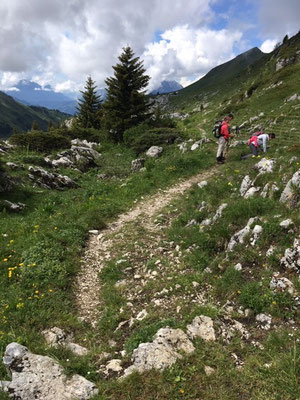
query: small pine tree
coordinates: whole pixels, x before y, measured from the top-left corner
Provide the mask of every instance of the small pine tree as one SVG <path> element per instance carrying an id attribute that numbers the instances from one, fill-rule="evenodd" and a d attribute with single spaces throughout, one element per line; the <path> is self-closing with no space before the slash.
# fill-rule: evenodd
<path id="1" fill-rule="evenodd" d="M 52 120 L 50 120 L 48 124 L 48 132 L 49 132 L 54 129 L 55 129 L 55 128 L 54 124 Z"/>
<path id="2" fill-rule="evenodd" d="M 38 121 L 33 120 L 31 129 L 32 131 L 36 131 L 40 130 L 39 126 L 37 122 Z"/>
<path id="3" fill-rule="evenodd" d="M 107 89 L 107 98 L 104 105 L 105 109 L 105 119 L 106 125 L 113 139 L 118 142 L 123 140 L 124 131 L 146 120 L 150 114 L 148 101 L 144 91 L 148 84 L 150 77 L 146 75 L 143 66 L 143 62 L 139 61 L 139 57 L 134 57 L 134 53 L 130 47 L 126 47 L 118 58 L 120 62 L 113 67 L 114 71 L 114 76 L 106 79 Z"/>
<path id="4" fill-rule="evenodd" d="M 79 125 L 84 128 L 90 128 L 99 129 L 101 124 L 102 106 L 101 96 L 97 95 L 95 82 L 93 81 L 91 77 L 88 77 L 83 91 L 81 91 L 82 95 L 82 99 L 78 99 L 77 114 L 77 121 Z"/>

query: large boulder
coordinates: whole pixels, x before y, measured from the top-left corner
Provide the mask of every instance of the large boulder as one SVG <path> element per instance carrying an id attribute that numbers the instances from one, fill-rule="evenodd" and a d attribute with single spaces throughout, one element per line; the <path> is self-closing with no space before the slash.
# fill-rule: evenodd
<path id="1" fill-rule="evenodd" d="M 11 398 L 17 400 L 72 400 L 87 400 L 96 395 L 98 391 L 95 385 L 81 376 L 75 374 L 71 377 L 67 377 L 59 363 L 49 357 L 33 354 L 25 347 L 16 343 L 12 343 L 7 346 L 3 359 L 3 363 L 12 375 L 12 381 L 0 382 L 0 388 L 8 393 Z"/>

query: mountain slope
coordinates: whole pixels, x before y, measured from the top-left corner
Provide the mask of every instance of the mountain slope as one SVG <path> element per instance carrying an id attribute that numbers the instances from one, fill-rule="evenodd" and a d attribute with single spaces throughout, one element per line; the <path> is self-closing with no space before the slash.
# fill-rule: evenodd
<path id="1" fill-rule="evenodd" d="M 265 56 L 257 47 L 255 47 L 227 62 L 214 68 L 210 71 L 201 79 L 185 88 L 180 92 L 180 96 L 184 97 L 187 96 L 192 95 L 204 90 L 217 90 L 223 84 L 234 78 L 234 77 L 254 63 L 261 59 Z"/>
<path id="2" fill-rule="evenodd" d="M 70 116 L 69 114 L 62 113 L 56 110 L 48 110 L 47 108 L 32 106 L 26 106 L 17 102 L 10 96 L 0 91 L 0 138 L 4 138 L 9 137 L 14 128 L 18 131 L 26 131 L 31 128 L 34 119 L 42 130 L 46 130 L 50 120 L 56 124 L 59 123 Z"/>

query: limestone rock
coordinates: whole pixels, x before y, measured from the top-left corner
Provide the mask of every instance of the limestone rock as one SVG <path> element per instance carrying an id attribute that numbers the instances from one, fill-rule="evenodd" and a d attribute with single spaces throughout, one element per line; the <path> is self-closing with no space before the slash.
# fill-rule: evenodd
<path id="1" fill-rule="evenodd" d="M 194 351 L 194 347 L 192 343 L 188 338 L 188 337 L 181 329 L 161 328 L 154 337 L 153 342 L 140 344 L 133 352 L 132 359 L 133 365 L 125 370 L 125 377 L 135 370 L 142 372 L 152 369 L 162 370 L 174 364 L 177 359 L 181 358 L 181 354 L 178 352 L 182 351 L 186 353 L 190 353 Z"/>
<path id="2" fill-rule="evenodd" d="M 250 239 L 250 243 L 253 247 L 254 246 L 259 238 L 263 231 L 263 230 L 262 226 L 258 225 L 254 225 L 256 226 L 254 227 L 252 233 L 252 237 Z"/>
<path id="3" fill-rule="evenodd" d="M 242 265 L 243 264 L 239 263 L 235 265 L 234 268 L 236 271 L 241 271 L 242 269 Z"/>
<path id="4" fill-rule="evenodd" d="M 24 203 L 13 203 L 7 200 L 4 200 L 3 202 L 6 208 L 11 211 L 14 212 L 19 212 L 23 210 L 26 206 Z"/>
<path id="5" fill-rule="evenodd" d="M 220 205 L 216 212 L 216 213 L 212 219 L 213 222 L 215 222 L 222 217 L 223 210 L 227 207 L 228 204 L 226 203 L 222 203 L 224 204 Z"/>
<path id="6" fill-rule="evenodd" d="M 133 160 L 131 164 L 131 171 L 139 171 L 142 167 L 143 169 L 146 160 L 143 158 L 139 158 L 134 160 Z"/>
<path id="7" fill-rule="evenodd" d="M 244 196 L 253 184 L 252 180 L 251 180 L 249 175 L 246 175 L 243 180 L 239 191 L 240 191 L 241 196 Z"/>
<path id="8" fill-rule="evenodd" d="M 227 251 L 233 251 L 234 247 L 238 244 L 240 243 L 243 244 L 244 242 L 245 237 L 251 232 L 251 228 L 249 227 L 257 220 L 256 216 L 255 218 L 250 218 L 246 226 L 242 229 L 233 235 L 231 238 L 227 248 Z"/>
<path id="9" fill-rule="evenodd" d="M 244 198 L 247 199 L 253 197 L 260 189 L 259 187 L 252 187 L 245 193 Z"/>
<path id="10" fill-rule="evenodd" d="M 216 340 L 215 331 L 213 325 L 213 320 L 209 317 L 202 315 L 201 316 L 195 317 L 191 324 L 187 326 L 187 333 L 189 337 L 194 338 L 200 337 L 202 339 L 206 341 L 214 341 Z"/>
<path id="11" fill-rule="evenodd" d="M 286 249 L 285 252 L 284 257 L 281 258 L 281 265 L 283 265 L 286 269 L 293 270 L 299 273 L 300 271 L 300 239 L 295 239 L 293 245 L 293 247 L 291 248 Z"/>
<path id="12" fill-rule="evenodd" d="M 261 328 L 265 330 L 269 330 L 271 327 L 272 320 L 271 316 L 261 313 L 256 316 L 256 318 L 255 318 Z"/>
<path id="13" fill-rule="evenodd" d="M 66 188 L 74 188 L 78 186 L 72 179 L 67 176 L 63 176 L 55 173 L 51 173 L 43 169 L 38 167 L 34 167 L 30 166 L 29 168 L 30 174 L 28 175 L 30 179 L 37 185 L 42 187 L 46 189 L 53 189 L 62 190 Z"/>
<path id="14" fill-rule="evenodd" d="M 63 330 L 57 327 L 54 327 L 47 330 L 42 331 L 42 333 L 48 345 L 52 347 L 56 347 L 62 346 L 67 348 L 71 351 L 76 355 L 80 356 L 84 356 L 88 354 L 88 350 L 84 347 L 73 342 L 72 341 L 72 335 L 70 335 L 66 334 Z"/>
<path id="15" fill-rule="evenodd" d="M 93 149 L 101 145 L 99 144 L 101 143 L 93 142 L 89 142 L 86 140 L 81 140 L 77 138 L 78 139 L 75 139 L 71 140 L 71 144 L 75 146 L 83 147 L 87 147 Z"/>
<path id="16" fill-rule="evenodd" d="M 208 376 L 212 375 L 215 371 L 215 369 L 211 367 L 207 366 L 205 366 L 204 369 L 206 375 Z"/>
<path id="17" fill-rule="evenodd" d="M 280 277 L 280 275 L 278 272 L 274 274 L 270 282 L 269 287 L 273 290 L 279 292 L 287 292 L 292 295 L 293 295 L 294 291 L 294 286 L 292 282 L 288 279 L 284 277 Z"/>
<path id="18" fill-rule="evenodd" d="M 250 338 L 250 334 L 249 333 L 245 328 L 242 323 L 233 319 L 229 317 L 224 317 L 222 320 L 218 321 L 219 326 L 218 328 L 218 332 L 219 334 L 222 338 L 225 343 L 229 343 L 236 334 L 238 334 L 242 339 L 246 339 L 246 340 Z"/>
<path id="19" fill-rule="evenodd" d="M 300 168 L 293 176 L 287 184 L 281 195 L 280 200 L 280 202 L 284 203 L 289 206 L 292 207 L 296 205 L 298 201 L 297 196 L 293 188 L 300 188 Z"/>
<path id="20" fill-rule="evenodd" d="M 200 188 L 202 188 L 208 185 L 208 182 L 206 181 L 202 181 L 196 185 Z"/>
<path id="21" fill-rule="evenodd" d="M 279 225 L 285 229 L 288 229 L 292 224 L 293 226 L 293 221 L 291 219 L 287 219 L 283 221 L 279 224 Z"/>
<path id="22" fill-rule="evenodd" d="M 39 400 L 87 400 L 96 395 L 98 391 L 95 385 L 81 376 L 75 375 L 69 378 L 65 375 L 62 367 L 55 361 L 49 357 L 33 354 L 27 348 L 16 343 L 12 343 L 7 346 L 3 359 L 4 364 L 12 374 L 12 381 L 4 384 L 11 398 L 21 400 L 30 400 L 34 399 Z"/>
<path id="23" fill-rule="evenodd" d="M 255 164 L 254 168 L 258 170 L 260 174 L 273 172 L 273 171 L 275 164 L 275 160 L 273 159 L 262 158 L 257 164 Z"/>
<path id="24" fill-rule="evenodd" d="M 163 151 L 163 147 L 153 146 L 151 147 L 147 150 L 146 155 L 151 158 L 156 158 L 160 156 Z"/>

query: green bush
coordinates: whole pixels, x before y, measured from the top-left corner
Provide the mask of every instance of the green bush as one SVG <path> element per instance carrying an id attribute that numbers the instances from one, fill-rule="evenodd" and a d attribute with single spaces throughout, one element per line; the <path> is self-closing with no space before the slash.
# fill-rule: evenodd
<path id="1" fill-rule="evenodd" d="M 44 152 L 49 152 L 52 150 L 70 148 L 71 144 L 69 138 L 60 134 L 53 130 L 49 132 L 37 131 L 31 131 L 27 133 L 16 134 L 11 136 L 10 142 L 15 145 L 22 147 L 25 147 L 29 150 Z"/>
<path id="2" fill-rule="evenodd" d="M 180 135 L 180 130 L 173 128 L 165 128 L 161 127 L 155 128 L 150 128 L 148 124 L 145 123 L 129 129 L 125 131 L 124 136 L 124 141 L 126 145 L 134 149 L 137 154 L 141 153 L 145 151 L 152 146 L 155 146 L 174 143 L 174 142 Z"/>
<path id="3" fill-rule="evenodd" d="M 83 128 L 79 126 L 76 124 L 74 124 L 71 129 L 63 130 L 62 134 L 67 136 L 71 139 L 78 139 L 90 141 L 95 142 L 100 142 L 106 140 L 107 140 L 107 133 L 104 131 L 98 130 L 91 128 Z"/>

